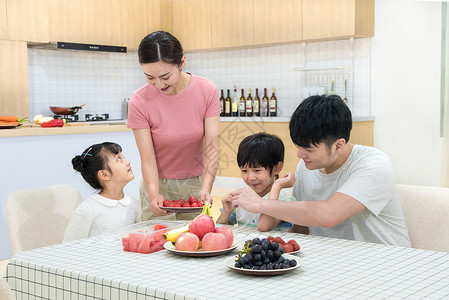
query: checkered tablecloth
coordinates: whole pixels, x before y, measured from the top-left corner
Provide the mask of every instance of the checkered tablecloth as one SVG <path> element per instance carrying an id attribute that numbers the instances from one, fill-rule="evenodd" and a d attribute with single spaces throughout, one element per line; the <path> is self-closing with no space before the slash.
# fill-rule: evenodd
<path id="1" fill-rule="evenodd" d="M 182 257 L 164 250 L 151 254 L 141 254 L 122 251 L 120 235 L 106 235 L 22 252 L 13 257 L 7 267 L 7 281 L 19 299 L 215 299 L 368 299 L 449 299 L 449 253 L 397 247 L 281 232 L 262 233 L 250 228 L 234 228 L 235 237 L 243 247 L 244 241 L 255 237 L 280 236 L 285 239 L 296 239 L 301 247 L 300 256 L 303 262 L 300 268 L 282 275 L 264 277 L 241 274 L 229 269 L 223 261 L 232 254 L 206 258 Z"/>

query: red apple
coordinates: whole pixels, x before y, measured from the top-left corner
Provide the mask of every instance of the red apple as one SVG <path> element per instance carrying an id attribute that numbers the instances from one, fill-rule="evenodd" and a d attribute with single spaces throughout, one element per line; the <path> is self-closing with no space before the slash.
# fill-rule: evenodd
<path id="1" fill-rule="evenodd" d="M 215 224 L 213 220 L 209 215 L 203 214 L 193 220 L 192 221 L 189 226 L 189 231 L 192 233 L 196 234 L 199 238 L 201 241 L 205 234 L 216 231 L 215 230 Z"/>
<path id="2" fill-rule="evenodd" d="M 212 232 L 205 234 L 201 242 L 202 244 L 202 249 L 205 251 L 211 251 L 227 249 L 228 240 L 225 234 L 223 233 L 219 233 Z"/>
<path id="3" fill-rule="evenodd" d="M 221 227 L 217 227 L 215 230 L 216 233 L 222 233 L 226 235 L 228 241 L 227 248 L 230 248 L 232 245 L 234 241 L 234 234 L 232 229 L 228 227 L 224 226 L 219 226 Z"/>
<path id="4" fill-rule="evenodd" d="M 175 246 L 177 250 L 184 251 L 195 251 L 197 250 L 199 246 L 199 241 L 200 243 L 198 236 L 190 232 L 184 232 L 178 236 L 175 242 Z"/>

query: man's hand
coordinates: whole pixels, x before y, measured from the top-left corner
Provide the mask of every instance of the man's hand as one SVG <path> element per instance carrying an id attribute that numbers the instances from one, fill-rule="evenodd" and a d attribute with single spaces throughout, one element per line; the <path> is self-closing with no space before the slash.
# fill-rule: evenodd
<path id="1" fill-rule="evenodd" d="M 153 196 L 150 201 L 150 208 L 152 212 L 155 216 L 162 216 L 172 214 L 160 208 L 161 206 L 162 208 L 164 199 L 160 194 L 158 194 L 154 196 Z"/>
<path id="2" fill-rule="evenodd" d="M 204 203 L 207 201 L 210 204 L 208 205 L 212 205 L 212 201 L 213 201 L 209 193 L 209 192 L 203 190 L 202 189 L 199 193 L 200 200 Z"/>
<path id="3" fill-rule="evenodd" d="M 259 213 L 260 201 L 264 201 L 254 190 L 249 187 L 245 187 L 245 188 L 233 192 L 232 203 L 233 207 L 241 207 L 244 209 L 253 213 Z"/>
<path id="4" fill-rule="evenodd" d="M 289 188 L 293 186 L 295 182 L 296 181 L 295 176 L 293 173 L 289 172 L 288 174 L 283 177 L 276 180 L 275 183 L 277 185 L 281 188 Z"/>

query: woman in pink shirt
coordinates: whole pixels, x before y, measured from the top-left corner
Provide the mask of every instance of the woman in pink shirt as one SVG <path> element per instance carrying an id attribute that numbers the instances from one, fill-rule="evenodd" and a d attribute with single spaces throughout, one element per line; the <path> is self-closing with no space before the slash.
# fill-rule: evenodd
<path id="1" fill-rule="evenodd" d="M 194 215 L 182 214 L 178 216 L 161 209 L 164 199 L 179 199 L 195 194 L 203 200 L 211 201 L 210 193 L 217 169 L 219 154 L 219 123 L 220 107 L 217 87 L 209 80 L 183 71 L 186 60 L 180 42 L 168 32 L 158 31 L 146 36 L 139 45 L 138 55 L 147 83 L 133 93 L 129 104 L 128 127 L 132 128 L 140 155 L 143 179 L 140 186 L 140 199 L 142 206 L 142 217 L 143 221 L 155 218 L 172 219 L 191 219 Z"/>

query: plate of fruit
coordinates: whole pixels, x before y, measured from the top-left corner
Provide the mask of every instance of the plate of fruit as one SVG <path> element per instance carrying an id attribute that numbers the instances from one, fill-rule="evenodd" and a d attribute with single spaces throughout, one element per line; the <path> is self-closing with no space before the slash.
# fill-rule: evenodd
<path id="1" fill-rule="evenodd" d="M 298 268 L 302 263 L 302 259 L 296 256 L 285 254 L 285 249 L 279 246 L 277 242 L 272 242 L 266 238 L 261 239 L 255 238 L 245 242 L 244 246 L 237 256 L 228 257 L 225 261 L 225 265 L 232 270 L 240 273 L 259 276 L 278 275 L 292 271 Z"/>
<path id="2" fill-rule="evenodd" d="M 283 237 L 278 237 L 268 236 L 267 239 L 271 242 L 275 241 L 274 242 L 278 243 L 279 247 L 283 247 L 285 253 L 290 255 L 299 253 L 300 251 L 300 247 L 298 243 L 294 240 L 292 239 L 287 242 L 286 242 L 281 238 Z"/>
<path id="3" fill-rule="evenodd" d="M 169 199 L 164 200 L 163 205 L 161 208 L 167 211 L 177 213 L 186 213 L 201 212 L 203 208 L 203 203 L 200 199 L 199 201 L 195 196 L 190 196 L 187 201 L 183 199 L 175 200 L 167 200 Z"/>
<path id="4" fill-rule="evenodd" d="M 167 241 L 164 245 L 165 249 L 172 253 L 183 256 L 200 257 L 207 257 L 220 255 L 229 253 L 238 247 L 238 243 L 234 241 L 234 234 L 230 226 L 215 226 L 215 223 L 210 215 L 206 214 L 202 214 L 183 227 L 171 230 L 165 233 L 164 237 Z"/>

